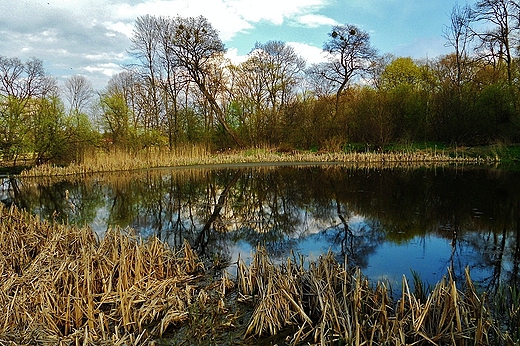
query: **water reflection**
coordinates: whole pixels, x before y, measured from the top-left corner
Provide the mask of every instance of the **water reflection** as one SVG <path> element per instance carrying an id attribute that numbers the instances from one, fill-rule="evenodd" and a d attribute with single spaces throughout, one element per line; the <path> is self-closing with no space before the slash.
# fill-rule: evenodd
<path id="1" fill-rule="evenodd" d="M 474 277 L 483 288 L 494 289 L 501 283 L 518 284 L 520 249 L 517 239 L 520 231 L 520 173 L 486 168 L 476 168 L 360 169 L 335 165 L 312 166 L 245 167 L 156 170 L 128 173 L 96 175 L 85 180 L 50 181 L 31 179 L 11 179 L 9 197 L 18 205 L 44 218 L 83 225 L 88 224 L 101 235 L 110 227 L 132 227 L 144 236 L 156 235 L 177 248 L 186 239 L 203 255 L 210 257 L 217 254 L 231 262 L 235 261 L 238 255 L 248 256 L 257 244 L 263 244 L 274 258 L 282 259 L 290 255 L 292 250 L 309 257 L 316 257 L 331 249 L 341 260 L 345 255 L 350 263 L 360 267 L 365 274 L 374 279 L 384 278 L 398 284 L 403 274 L 411 278 L 411 270 L 418 272 L 423 280 L 434 284 L 451 268 L 456 277 L 463 277 L 465 266 L 470 266 Z"/>

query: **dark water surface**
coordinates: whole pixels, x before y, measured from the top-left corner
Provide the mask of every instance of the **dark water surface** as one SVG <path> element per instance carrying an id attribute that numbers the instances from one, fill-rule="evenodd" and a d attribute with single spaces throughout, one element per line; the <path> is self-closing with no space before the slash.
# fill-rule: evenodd
<path id="1" fill-rule="evenodd" d="M 95 175 L 84 180 L 58 181 L 18 178 L 4 181 L 0 197 L 47 219 L 55 218 L 59 221 L 91 226 L 101 237 L 109 227 L 133 227 L 144 237 L 155 235 L 176 247 L 186 240 L 201 254 L 210 258 L 220 257 L 231 263 L 236 261 L 239 254 L 244 258 L 250 257 L 257 244 L 263 244 L 274 260 L 283 260 L 294 251 L 312 259 L 330 250 L 341 260 L 346 256 L 350 264 L 359 266 L 370 279 L 384 279 L 398 286 L 404 273 L 411 280 L 413 270 L 427 283 L 434 284 L 451 269 L 455 277 L 462 279 L 466 265 L 470 267 L 473 279 L 484 289 L 494 289 L 500 284 L 516 285 L 519 281 L 520 237 L 520 173 L 481 167 L 403 168 L 355 168 L 338 165 L 307 165 L 303 166 L 268 166 L 155 170 Z"/>

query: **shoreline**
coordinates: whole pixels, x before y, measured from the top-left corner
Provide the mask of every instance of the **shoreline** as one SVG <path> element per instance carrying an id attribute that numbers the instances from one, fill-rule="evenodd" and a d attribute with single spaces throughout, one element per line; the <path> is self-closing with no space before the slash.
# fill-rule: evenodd
<path id="1" fill-rule="evenodd" d="M 416 165 L 420 166 L 436 164 L 469 164 L 473 165 L 488 164 L 497 164 L 501 162 L 500 158 L 488 156 L 484 157 L 463 155 L 452 156 L 441 153 L 427 151 L 399 152 L 376 152 L 320 153 L 304 152 L 282 153 L 271 150 L 259 149 L 228 153 L 215 154 L 205 153 L 194 155 L 178 155 L 166 152 L 148 152 L 136 154 L 124 153 L 104 153 L 98 154 L 81 164 L 72 164 L 65 166 L 59 166 L 48 164 L 44 164 L 24 170 L 19 175 L 23 177 L 54 176 L 82 175 L 106 172 L 129 171 L 146 169 L 197 168 L 240 167 L 326 164 L 337 165 L 341 164 L 391 166 L 408 165 Z"/>

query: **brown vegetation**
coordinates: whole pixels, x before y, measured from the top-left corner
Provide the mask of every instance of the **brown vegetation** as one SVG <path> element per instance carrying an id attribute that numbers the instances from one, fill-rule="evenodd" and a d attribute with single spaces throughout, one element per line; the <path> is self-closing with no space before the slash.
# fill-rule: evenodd
<path id="1" fill-rule="evenodd" d="M 459 289 L 451 277 L 438 283 L 428 295 L 417 281 L 413 293 L 404 277 L 401 298 L 394 302 L 386 285 L 380 281 L 374 286 L 357 270 L 353 271 L 345 264 L 339 264 L 330 253 L 306 266 L 302 258 L 279 265 L 272 264 L 263 248 L 258 249 L 250 266 L 239 259 L 236 284 L 224 276 L 213 281 L 201 262 L 187 243 L 180 249 L 172 249 L 155 238 L 142 241 L 123 231 L 109 231 L 103 239 L 98 239 L 91 230 L 43 222 L 16 209 L 0 209 L 0 344 L 24 344 L 142 345 L 157 342 L 166 337 L 180 343 L 209 343 L 228 335 L 228 343 L 254 343 L 267 336 L 284 332 L 289 343 L 373 345 L 380 344 L 447 344 L 468 345 L 513 344 L 511 338 L 500 330 L 488 307 L 486 296 L 476 291 L 468 271 L 463 291 Z M 231 338 L 243 329 L 235 323 L 250 309 L 254 309 L 243 335 Z"/>
<path id="2" fill-rule="evenodd" d="M 20 174 L 25 177 L 34 176 L 57 176 L 87 174 L 98 172 L 105 172 L 144 169 L 150 168 L 224 164 L 257 163 L 289 163 L 316 162 L 366 164 L 386 165 L 413 164 L 442 164 L 449 163 L 472 164 L 499 162 L 497 157 L 466 156 L 458 154 L 450 155 L 434 150 L 422 150 L 391 152 L 374 152 L 370 151 L 360 152 L 316 152 L 300 151 L 280 152 L 275 149 L 265 148 L 213 153 L 201 146 L 193 146 L 189 145 L 175 150 L 155 150 L 151 149 L 134 153 L 126 151 L 106 152 L 98 152 L 84 159 L 83 164 L 72 164 L 63 167 L 46 164 L 37 166 Z"/>

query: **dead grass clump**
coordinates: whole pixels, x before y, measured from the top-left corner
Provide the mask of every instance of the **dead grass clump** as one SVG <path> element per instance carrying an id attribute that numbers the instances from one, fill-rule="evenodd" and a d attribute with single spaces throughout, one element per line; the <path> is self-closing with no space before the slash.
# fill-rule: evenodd
<path id="1" fill-rule="evenodd" d="M 123 231 L 110 230 L 100 241 L 89 228 L 79 228 L 43 222 L 15 209 L 0 208 L 0 343 L 11 342 L 18 344 L 40 344 L 81 343 L 85 345 L 114 344 L 142 344 L 165 333 L 169 326 L 180 324 L 189 318 L 190 306 L 213 291 L 222 292 L 227 286 L 217 285 L 206 289 L 197 287 L 203 272 L 202 263 L 187 243 L 179 250 L 170 249 L 166 244 L 154 238 L 144 242 Z"/>
<path id="2" fill-rule="evenodd" d="M 313 262 L 305 269 L 302 261 L 295 263 L 290 260 L 279 266 L 272 265 L 264 249 L 259 248 L 250 267 L 241 262 L 238 266 L 238 286 L 242 300 L 254 302 L 255 307 L 247 331 L 248 336 L 259 337 L 268 334 L 276 334 L 290 325 L 295 331 L 290 344 L 310 343 L 315 344 L 379 345 L 384 344 L 401 345 L 418 344 L 441 345 L 492 345 L 489 335 L 498 335 L 498 330 L 487 308 L 485 298 L 477 293 L 468 272 L 465 292 L 459 290 L 451 276 L 437 284 L 424 302 L 410 291 L 406 278 L 403 278 L 403 294 L 397 302 L 392 302 L 388 289 L 382 282 L 372 286 L 359 270 L 353 272 L 345 265 L 340 265 L 330 253 Z"/>

